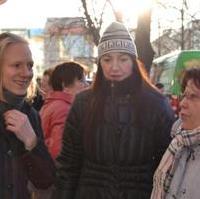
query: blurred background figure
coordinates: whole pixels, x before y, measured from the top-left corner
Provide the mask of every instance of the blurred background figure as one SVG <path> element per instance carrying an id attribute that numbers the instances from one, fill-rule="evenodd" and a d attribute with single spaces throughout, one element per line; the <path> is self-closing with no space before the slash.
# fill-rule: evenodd
<path id="1" fill-rule="evenodd" d="M 52 73 L 54 69 L 55 68 L 48 68 L 50 69 L 46 69 L 43 73 L 43 75 L 41 79 L 41 86 L 40 93 L 42 96 L 42 97 L 44 101 L 46 97 L 48 93 L 48 92 L 52 90 L 52 88 L 50 84 L 50 78 Z"/>
<path id="2" fill-rule="evenodd" d="M 38 111 L 40 111 L 41 107 L 42 107 L 47 94 L 48 94 L 48 92 L 52 90 L 51 85 L 50 87 L 49 80 L 51 75 L 53 71 L 53 68 L 48 68 L 50 69 L 46 69 L 43 73 L 43 74 L 41 78 L 37 78 L 36 85 L 35 98 L 34 96 L 33 103 L 33 107 Z"/>
<path id="3" fill-rule="evenodd" d="M 178 118 L 179 113 L 180 109 L 179 104 L 179 97 L 175 95 L 170 94 L 166 94 L 165 92 L 164 85 L 161 83 L 159 82 L 155 84 L 155 85 L 161 93 L 165 95 L 167 98 L 168 99 L 173 111 L 174 111 L 174 114 L 175 118 Z"/>
<path id="4" fill-rule="evenodd" d="M 84 71 L 83 67 L 78 63 L 72 62 L 66 62 L 56 66 L 52 72 L 51 70 L 51 75 L 46 75 L 43 82 L 49 90 L 46 90 L 45 98 L 44 103 L 40 111 L 42 126 L 44 134 L 45 143 L 48 148 L 48 150 L 54 161 L 60 152 L 64 127 L 64 123 L 67 117 L 76 94 L 82 90 L 85 86 L 85 82 Z M 52 192 L 52 187 L 47 190 L 37 190 L 35 193 L 35 199 L 50 199 Z"/>
<path id="5" fill-rule="evenodd" d="M 82 90 L 85 86 L 83 81 L 85 80 L 83 67 L 79 63 L 71 62 L 66 62 L 56 66 L 50 77 L 49 81 L 52 91 L 48 91 L 48 93 L 45 97 L 45 101 L 43 106 L 40 112 L 42 122 L 42 126 L 44 133 L 45 142 L 52 157 L 55 159 L 60 152 L 62 136 L 64 125 L 65 120 L 68 115 L 69 111 L 74 100 L 76 94 Z"/>
<path id="6" fill-rule="evenodd" d="M 54 164 L 43 142 L 43 133 L 41 128 L 39 115 L 30 105 L 26 100 L 28 89 L 31 83 L 33 76 L 33 65 L 32 54 L 26 40 L 14 34 L 8 33 L 2 33 L 0 36 L 0 177 L 0 198 L 5 199 L 31 199 L 31 192 L 28 188 L 29 183 L 37 188 L 45 189 L 52 185 L 54 181 Z"/>
<path id="7" fill-rule="evenodd" d="M 169 100 L 172 108 L 175 114 L 175 115 L 176 120 L 179 116 L 180 108 L 180 97 L 179 97 L 176 95 L 169 95 Z"/>
<path id="8" fill-rule="evenodd" d="M 162 94 L 164 94 L 164 85 L 163 84 L 158 82 L 158 83 L 155 84 L 155 85 Z"/>

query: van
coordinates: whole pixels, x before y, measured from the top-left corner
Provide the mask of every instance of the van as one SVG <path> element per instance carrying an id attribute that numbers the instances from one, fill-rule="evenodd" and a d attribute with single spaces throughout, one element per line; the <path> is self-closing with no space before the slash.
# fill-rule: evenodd
<path id="1" fill-rule="evenodd" d="M 150 73 L 150 78 L 153 84 L 155 84 L 158 82 L 163 84 L 164 86 L 164 93 L 168 95 L 174 95 L 178 96 L 181 94 L 181 90 L 180 81 L 183 73 L 185 69 L 192 67 L 200 67 L 200 50 L 183 50 L 181 51 L 176 51 L 163 56 L 157 58 L 153 60 L 153 62 Z"/>

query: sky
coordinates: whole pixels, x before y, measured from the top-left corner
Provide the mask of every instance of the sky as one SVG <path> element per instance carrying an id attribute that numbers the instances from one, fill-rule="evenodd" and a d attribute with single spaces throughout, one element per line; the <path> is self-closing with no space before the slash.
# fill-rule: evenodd
<path id="1" fill-rule="evenodd" d="M 47 17 L 74 17 L 81 16 L 80 8 L 82 7 L 81 0 L 6 0 L 8 1 L 0 6 L 0 27 L 6 28 L 10 27 L 14 28 L 15 27 L 22 28 L 26 27 L 31 28 L 35 28 L 44 27 L 45 22 Z M 140 4 L 135 5 L 136 0 L 126 0 L 126 4 L 124 4 L 124 0 L 112 0 L 115 9 L 120 9 L 124 12 L 125 20 L 129 23 L 135 23 L 137 19 L 136 17 Z M 106 0 L 92 0 L 97 3 L 94 6 L 102 4 Z M 140 0 L 140 3 L 150 1 L 152 0 Z M 109 16 L 107 19 L 112 21 L 112 17 Z M 111 6 L 110 8 L 110 16 L 111 14 Z M 132 17 L 130 20 L 130 14 Z M 109 12 L 106 13 L 109 14 Z"/>
<path id="2" fill-rule="evenodd" d="M 14 27 L 23 28 L 25 27 L 30 28 L 43 28 L 47 17 L 71 17 L 80 16 L 79 7 L 81 6 L 80 1 L 81 0 L 7 0 L 7 2 L 1 5 L 0 6 L 0 28 L 9 28 L 7 27 L 16 28 Z"/>
<path id="3" fill-rule="evenodd" d="M 73 17 L 82 16 L 80 9 L 82 7 L 81 0 L 6 0 L 8 1 L 0 6 L 0 29 L 5 28 L 44 28 L 47 17 Z M 110 0 L 113 2 L 116 9 L 120 9 L 124 14 L 125 23 L 130 27 L 135 28 L 137 20 L 137 16 L 140 11 L 145 9 L 145 4 L 147 7 L 149 2 L 154 0 Z M 180 15 L 180 12 L 175 11 L 174 9 L 168 10 L 168 12 L 156 8 L 154 11 L 152 27 L 152 34 L 155 35 L 158 33 L 158 18 L 161 24 L 166 26 L 170 19 L 174 22 L 170 25 L 178 26 L 179 22 L 176 20 L 173 21 L 173 17 L 178 14 Z M 187 0 L 191 11 L 193 13 L 200 10 L 200 0 Z M 180 7 L 182 0 L 162 0 L 163 2 L 166 1 L 173 6 Z M 110 14 L 106 19 L 107 25 L 113 18 L 111 17 L 111 11 L 106 14 Z M 96 3 L 95 6 L 101 2 L 103 2 L 106 0 L 92 0 Z"/>
<path id="4" fill-rule="evenodd" d="M 47 17 L 82 17 L 81 7 L 82 9 L 81 0 L 6 0 L 8 1 L 0 6 L 0 29 L 9 28 L 28 28 L 26 29 L 35 28 L 44 28 Z M 115 8 L 119 9 L 123 12 L 126 25 L 130 28 L 135 28 L 136 26 L 138 13 L 145 8 L 144 5 L 149 5 L 144 2 L 151 1 L 157 1 L 155 0 L 110 0 L 115 3 Z M 174 11 L 165 10 L 156 8 L 153 11 L 152 19 L 151 36 L 152 41 L 158 37 L 160 32 L 158 30 L 158 20 L 160 24 L 167 28 L 167 23 L 170 20 L 174 21 L 169 25 L 173 25 L 175 27 L 180 27 L 180 23 L 175 16 L 178 13 L 180 17 L 180 12 Z M 190 5 L 191 13 L 195 13 L 196 11 L 200 11 L 200 0 L 187 0 Z M 33 55 L 35 60 L 42 55 L 38 46 L 31 46 L 33 51 Z M 108 25 L 113 19 L 113 15 L 111 18 L 111 10 L 106 10 L 108 15 L 104 21 L 104 27 Z M 161 0 L 166 1 L 173 6 L 180 6 L 180 2 L 183 0 Z M 89 1 L 95 1 L 95 7 L 106 0 L 86 0 Z"/>

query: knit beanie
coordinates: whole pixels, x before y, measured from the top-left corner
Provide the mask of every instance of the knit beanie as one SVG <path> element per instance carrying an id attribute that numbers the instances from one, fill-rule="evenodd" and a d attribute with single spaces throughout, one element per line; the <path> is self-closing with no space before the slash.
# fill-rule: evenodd
<path id="1" fill-rule="evenodd" d="M 99 42 L 98 49 L 98 59 L 99 59 L 104 55 L 111 52 L 118 52 L 127 53 L 135 56 L 136 58 L 137 56 L 137 51 L 136 46 L 134 42 L 132 37 L 127 29 L 122 23 L 116 22 L 112 22 L 106 29 L 101 38 Z"/>

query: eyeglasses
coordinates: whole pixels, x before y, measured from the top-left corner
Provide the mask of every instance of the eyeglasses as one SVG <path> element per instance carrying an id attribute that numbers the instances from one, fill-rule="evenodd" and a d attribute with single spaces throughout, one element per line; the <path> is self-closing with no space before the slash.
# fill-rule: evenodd
<path id="1" fill-rule="evenodd" d="M 200 100 L 200 95 L 193 93 L 183 93 L 180 99 L 183 100 L 185 98 L 188 100 L 193 101 Z"/>

